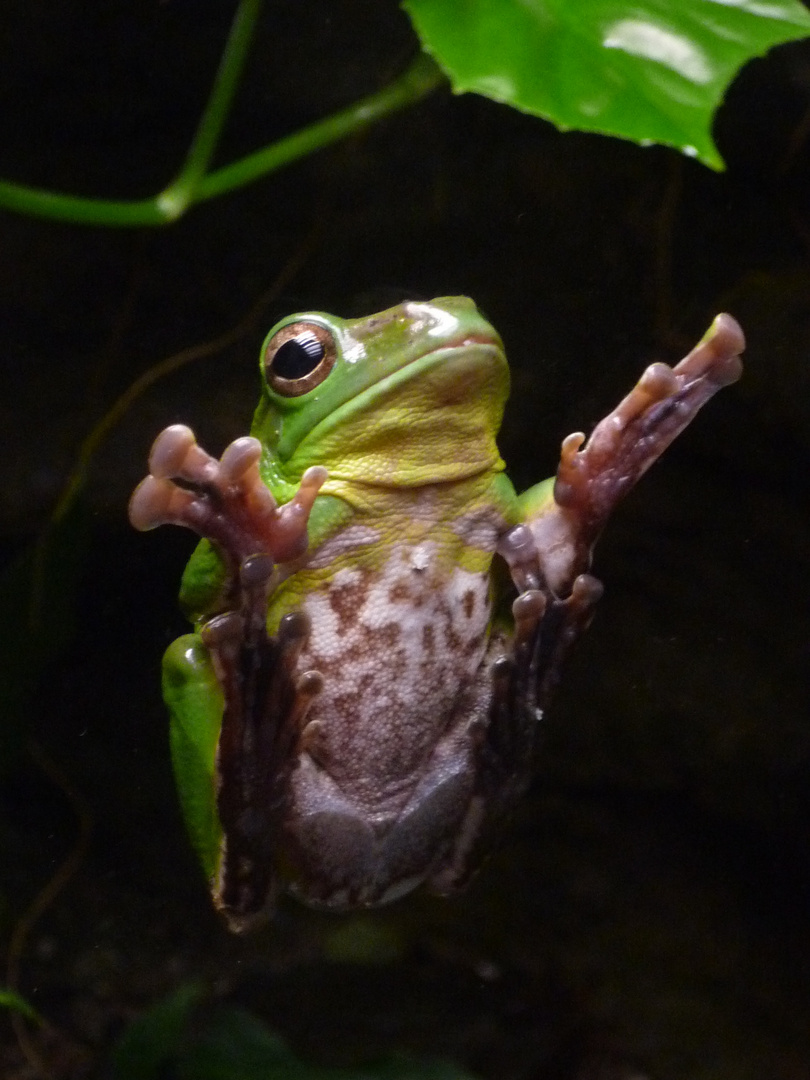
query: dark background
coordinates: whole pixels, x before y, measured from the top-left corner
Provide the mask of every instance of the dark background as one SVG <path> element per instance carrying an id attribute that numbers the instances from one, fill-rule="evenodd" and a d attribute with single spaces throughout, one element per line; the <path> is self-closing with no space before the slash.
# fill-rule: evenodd
<path id="1" fill-rule="evenodd" d="M 670 151 L 557 130 L 484 99 L 441 92 L 361 135 L 157 229 L 102 229 L 0 215 L 0 538 L 11 567 L 44 528 L 86 434 L 137 375 L 171 354 L 228 332 L 293 262 L 298 268 L 236 343 L 182 369 L 139 398 L 95 456 L 79 507 L 61 532 L 44 599 L 44 631 L 32 646 L 13 607 L 2 619 L 7 678 L 29 663 L 36 677 L 25 704 L 4 721 L 0 843 L 0 928 L 6 936 L 76 841 L 78 807 L 92 821 L 92 839 L 68 885 L 26 939 L 19 988 L 55 1027 L 43 1038 L 58 1077 L 95 1075 L 117 1035 L 138 1012 L 189 978 L 209 979 L 214 998 L 244 1003 L 313 1061 L 353 1062 L 390 1049 L 449 1059 L 484 1077 L 810 1078 L 810 781 L 808 524 L 810 439 L 810 42 L 780 48 L 743 70 L 718 115 L 714 133 L 729 170 L 719 175 Z M 465 895 L 451 902 L 416 896 L 378 914 L 334 918 L 285 903 L 274 925 L 248 941 L 231 939 L 210 910 L 203 881 L 185 842 L 172 785 L 158 675 L 160 653 L 184 627 L 173 596 L 193 539 L 177 530 L 134 535 L 124 513 L 155 434 L 169 422 L 188 422 L 214 453 L 247 429 L 257 397 L 256 353 L 269 325 L 295 309 L 364 315 L 405 298 L 470 294 L 502 333 L 513 370 L 513 389 L 500 444 L 518 488 L 552 473 L 562 436 L 595 423 L 653 359 L 679 359 L 721 309 L 733 312 L 748 333 L 745 380 L 713 401 L 620 510 L 598 549 L 595 571 L 607 586 L 595 623 L 572 659 L 550 714 L 536 782 L 496 854 Z M 139 199 L 162 189 L 179 167 L 211 83 L 234 5 L 124 2 L 108 7 L 6 0 L 0 19 L 0 177 L 77 194 Z M 417 45 L 395 3 L 282 0 L 268 5 L 217 161 L 224 163 L 375 91 L 406 67 Z M 27 1077 L 9 1028 L 3 1028 L 0 1072 Z"/>

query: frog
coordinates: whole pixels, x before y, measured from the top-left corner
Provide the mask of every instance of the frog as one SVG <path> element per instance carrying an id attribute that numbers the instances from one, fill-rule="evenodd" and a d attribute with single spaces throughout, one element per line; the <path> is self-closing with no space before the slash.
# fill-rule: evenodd
<path id="1" fill-rule="evenodd" d="M 369 317 L 346 319 L 316 311 L 289 315 L 272 327 L 260 350 L 261 397 L 249 434 L 235 439 L 217 460 L 201 447 L 191 429 L 179 423 L 161 431 L 150 453 L 149 473 L 130 498 L 129 521 L 142 531 L 168 523 L 190 528 L 201 537 L 183 575 L 180 601 L 194 628 L 170 645 L 163 660 L 163 695 L 170 714 L 171 752 L 183 814 L 217 907 L 234 933 L 245 933 L 268 919 L 284 893 L 317 908 L 345 911 L 387 904 L 419 888 L 445 897 L 463 888 L 488 854 L 532 779 L 543 718 L 570 647 L 590 623 L 603 588 L 591 571 L 594 546 L 612 510 L 715 392 L 740 378 L 744 335 L 732 315 L 719 314 L 699 343 L 674 367 L 656 361 L 588 437 L 578 431 L 563 440 L 556 473 L 518 495 L 507 474 L 496 442 L 510 385 L 502 339 L 470 298 L 455 296 L 404 302 Z"/>

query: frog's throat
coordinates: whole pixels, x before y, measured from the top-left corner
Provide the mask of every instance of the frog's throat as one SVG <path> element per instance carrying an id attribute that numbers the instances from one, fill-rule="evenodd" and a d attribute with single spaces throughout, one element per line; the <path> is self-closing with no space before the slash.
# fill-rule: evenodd
<path id="1" fill-rule="evenodd" d="M 466 345 L 462 348 L 443 348 L 426 355 L 395 372 L 332 411 L 309 430 L 285 460 L 281 439 L 277 448 L 278 472 L 288 483 L 296 481 L 311 465 L 324 465 L 330 474 L 327 483 L 353 482 L 390 487 L 409 487 L 457 481 L 481 474 L 503 471 L 504 466 L 495 441 L 508 391 L 508 371 L 500 351 L 493 345 Z M 327 485 L 323 492 L 338 493 Z"/>

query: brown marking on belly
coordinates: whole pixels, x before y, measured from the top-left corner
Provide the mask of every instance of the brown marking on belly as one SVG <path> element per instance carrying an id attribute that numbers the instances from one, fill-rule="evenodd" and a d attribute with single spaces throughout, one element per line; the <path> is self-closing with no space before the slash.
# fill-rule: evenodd
<path id="1" fill-rule="evenodd" d="M 462 602 L 464 612 L 468 620 L 471 619 L 475 609 L 476 596 L 472 590 L 468 589 L 464 594 Z"/>
<path id="2" fill-rule="evenodd" d="M 369 574 L 362 574 L 355 580 L 333 582 L 330 586 L 328 592 L 328 599 L 330 606 L 337 616 L 340 633 L 345 633 L 351 628 L 357 618 L 357 613 L 365 602 L 368 593 L 369 583 Z"/>

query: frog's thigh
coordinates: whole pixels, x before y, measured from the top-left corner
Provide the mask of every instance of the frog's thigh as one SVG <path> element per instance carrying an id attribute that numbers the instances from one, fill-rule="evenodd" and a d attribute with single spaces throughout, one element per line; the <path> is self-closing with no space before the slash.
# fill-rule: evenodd
<path id="1" fill-rule="evenodd" d="M 483 666 L 477 705 L 478 719 L 473 728 L 482 737 L 476 740 L 473 760 L 468 771 L 472 780 L 468 799 L 454 835 L 452 844 L 432 869 L 427 882 L 431 890 L 440 895 L 448 895 L 464 887 L 480 863 L 482 854 L 487 850 L 493 833 L 529 785 L 533 767 L 533 749 L 536 727 L 541 715 L 536 703 L 531 669 L 527 666 L 534 653 L 533 649 L 522 653 L 525 663 L 507 665 L 508 678 L 496 677 L 496 667 L 508 654 L 511 647 L 501 634 L 492 637 L 486 662 Z"/>
<path id="2" fill-rule="evenodd" d="M 381 865 L 389 875 L 390 880 L 384 899 L 385 903 L 405 894 L 432 874 L 437 863 L 443 862 L 454 845 L 458 831 L 468 811 L 474 785 L 474 751 L 469 722 L 465 719 L 438 743 L 410 800 L 384 838 L 380 854 Z"/>
<path id="3" fill-rule="evenodd" d="M 365 807 L 350 798 L 305 753 L 293 778 L 294 804 L 294 827 L 287 832 L 287 849 L 295 868 L 293 889 L 311 901 L 335 908 L 388 903 L 407 893 L 427 878 L 438 859 L 447 853 L 469 805 L 473 786 L 473 747 L 467 722 L 450 731 L 437 745 L 421 777 L 405 806 L 397 812 Z"/>
<path id="4" fill-rule="evenodd" d="M 220 849 L 220 830 L 216 808 L 215 781 L 215 759 L 224 706 L 222 691 L 212 667 L 208 651 L 197 634 L 189 634 L 179 638 L 171 644 L 164 655 L 162 679 L 163 696 L 170 713 L 170 743 L 173 766 L 183 813 L 192 842 L 209 877 L 214 872 Z"/>
<path id="5" fill-rule="evenodd" d="M 308 901 L 336 908 L 343 908 L 364 902 L 373 874 L 375 838 L 373 829 L 358 807 L 344 795 L 328 774 L 305 753 L 301 757 L 292 778 L 293 807 L 285 834 L 285 848 L 293 869 L 291 889 Z"/>

